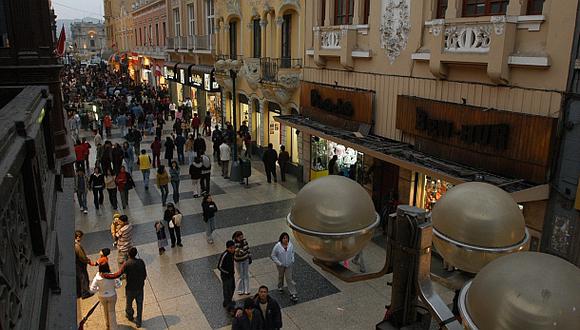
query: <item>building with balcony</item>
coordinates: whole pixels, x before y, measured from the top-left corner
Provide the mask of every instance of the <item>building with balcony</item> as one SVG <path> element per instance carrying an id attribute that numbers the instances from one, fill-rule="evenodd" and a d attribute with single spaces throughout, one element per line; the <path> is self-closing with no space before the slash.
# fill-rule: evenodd
<path id="1" fill-rule="evenodd" d="M 221 59 L 232 59 L 243 63 L 237 80 L 236 97 L 236 105 L 238 116 L 237 124 L 246 122 L 255 145 L 260 149 L 271 143 L 277 151 L 284 144 L 291 157 L 293 171 L 300 171 L 301 147 L 299 132 L 274 120 L 275 116 L 298 113 L 300 108 L 300 82 L 302 74 L 304 47 L 305 10 L 307 1 L 220 1 L 216 11 L 217 39 L 216 51 Z M 226 111 L 225 120 L 232 122 L 232 82 L 227 72 L 216 72 L 217 79 L 225 93 L 224 102 Z"/>
<path id="2" fill-rule="evenodd" d="M 220 87 L 217 83 L 214 73 L 214 66 L 216 51 L 215 15 L 218 1 L 210 0 L 195 0 L 191 1 L 173 0 L 167 2 L 167 22 L 168 30 L 166 48 L 169 60 L 165 63 L 164 74 L 169 86 L 173 103 L 179 105 L 191 100 L 192 113 L 185 114 L 185 118 L 191 118 L 195 112 L 204 120 L 208 110 L 215 124 L 220 122 L 222 117 L 222 95 Z"/>
<path id="3" fill-rule="evenodd" d="M 131 14 L 131 0 L 104 0 L 105 33 L 107 38 L 107 44 L 113 54 L 120 55 L 125 52 L 130 51 L 135 45 L 135 37 L 133 31 L 133 18 Z"/>
<path id="4" fill-rule="evenodd" d="M 132 51 L 138 56 L 137 63 L 133 68 L 134 74 L 138 81 L 147 83 L 153 86 L 167 85 L 165 79 L 162 73 L 165 61 L 166 55 L 167 21 L 167 13 L 166 0 L 138 0 L 133 3 L 131 7 L 132 12 L 135 41 L 135 46 Z"/>
<path id="5" fill-rule="evenodd" d="M 80 58 L 86 59 L 95 56 L 101 56 L 107 46 L 105 30 L 105 27 L 103 23 L 87 22 L 82 21 L 71 24 L 71 43 L 76 46 L 76 51 Z"/>
<path id="6" fill-rule="evenodd" d="M 453 185 L 469 181 L 484 181 L 507 190 L 521 206 L 532 236 L 532 250 L 540 249 L 557 131 L 569 69 L 578 1 L 570 0 L 423 0 L 316 0 L 305 3 L 304 36 L 305 51 L 299 115 L 278 116 L 278 122 L 301 131 L 303 178 L 307 181 L 328 173 L 329 158 L 337 154 L 338 170 L 362 183 L 372 196 L 378 211 L 387 210 L 397 203 L 411 204 L 429 210 Z"/>
<path id="7" fill-rule="evenodd" d="M 63 67 L 53 52 L 56 46 L 55 15 L 49 1 L 30 1 L 9 0 L 0 2 L 0 80 L 0 163 L 0 252 L 0 329 L 76 329 L 75 272 L 75 259 L 73 247 L 74 213 L 71 208 L 73 192 L 73 157 L 65 123 L 60 73 Z"/>

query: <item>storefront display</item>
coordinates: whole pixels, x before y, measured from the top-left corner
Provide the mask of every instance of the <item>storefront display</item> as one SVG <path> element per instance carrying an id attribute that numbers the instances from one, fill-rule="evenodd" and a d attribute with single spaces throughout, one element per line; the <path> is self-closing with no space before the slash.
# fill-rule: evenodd
<path id="1" fill-rule="evenodd" d="M 279 150 L 281 143 L 281 124 L 273 118 L 281 114 L 281 107 L 277 104 L 272 102 L 268 102 L 268 133 L 269 143 L 273 143 L 272 144 L 275 150 Z"/>
<path id="2" fill-rule="evenodd" d="M 349 177 L 358 182 L 363 183 L 364 154 L 361 153 L 353 149 L 337 143 L 313 136 L 311 139 L 311 157 L 312 161 L 311 170 L 311 180 L 320 177 L 328 175 L 328 165 L 333 156 L 336 155 L 339 171 L 338 175 Z"/>
<path id="3" fill-rule="evenodd" d="M 414 201 L 414 205 L 429 211 L 431 211 L 439 199 L 444 196 L 447 191 L 453 187 L 453 185 L 443 180 L 433 177 L 416 172 L 414 172 L 412 181 L 415 191 L 412 191 L 412 195 L 411 201 Z"/>

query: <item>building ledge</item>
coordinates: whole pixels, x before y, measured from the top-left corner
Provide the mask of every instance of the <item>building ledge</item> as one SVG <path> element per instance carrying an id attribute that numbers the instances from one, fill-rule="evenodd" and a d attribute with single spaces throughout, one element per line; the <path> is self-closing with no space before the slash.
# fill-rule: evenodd
<path id="1" fill-rule="evenodd" d="M 371 58 L 372 56 L 371 51 L 369 50 L 354 50 L 351 52 L 351 56 L 355 58 Z M 314 49 L 307 49 L 306 51 L 306 55 L 310 56 L 314 56 L 316 54 L 315 53 Z"/>
<path id="2" fill-rule="evenodd" d="M 511 55 L 508 59 L 508 64 L 514 66 L 519 66 L 542 67 L 547 67 L 551 66 L 550 60 L 548 56 L 525 56 Z M 429 61 L 431 58 L 431 54 L 426 52 L 422 52 L 418 53 L 411 53 L 411 60 L 422 61 Z"/>

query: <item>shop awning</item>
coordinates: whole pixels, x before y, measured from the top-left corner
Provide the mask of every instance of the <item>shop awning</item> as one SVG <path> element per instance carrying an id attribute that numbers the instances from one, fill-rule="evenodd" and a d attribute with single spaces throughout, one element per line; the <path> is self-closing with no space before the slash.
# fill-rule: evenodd
<path id="1" fill-rule="evenodd" d="M 416 150 L 409 144 L 370 134 L 369 135 L 355 134 L 354 132 L 329 126 L 299 115 L 285 115 L 273 117 L 277 121 L 306 133 L 339 143 L 373 157 L 398 166 L 404 168 L 442 179 L 452 184 L 457 184 L 474 181 L 486 182 L 499 187 L 515 196 L 516 201 L 542 200 L 537 198 L 548 197 L 544 193 L 544 185 L 537 186 L 522 179 L 508 178 L 478 169 L 453 162 L 439 159 Z"/>
<path id="2" fill-rule="evenodd" d="M 196 72 L 206 74 L 210 74 L 213 72 L 214 68 L 213 66 L 205 65 L 195 65 L 191 68 L 191 72 Z"/>

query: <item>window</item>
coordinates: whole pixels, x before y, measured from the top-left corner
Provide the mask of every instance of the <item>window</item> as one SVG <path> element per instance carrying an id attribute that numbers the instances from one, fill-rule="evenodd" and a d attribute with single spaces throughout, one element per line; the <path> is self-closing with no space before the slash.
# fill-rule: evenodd
<path id="1" fill-rule="evenodd" d="M 166 30 L 166 22 L 163 22 L 162 25 L 162 29 L 163 33 L 162 38 L 163 36 L 162 41 L 164 45 L 166 41 L 166 35 L 167 37 Z"/>
<path id="2" fill-rule="evenodd" d="M 194 5 L 193 3 L 187 5 L 188 17 L 188 34 L 192 36 L 196 34 L 195 31 L 195 18 Z"/>
<path id="3" fill-rule="evenodd" d="M 364 3 L 364 9 L 363 24 L 368 24 L 369 20 L 370 12 L 370 0 L 365 0 Z"/>
<path id="4" fill-rule="evenodd" d="M 334 25 L 351 25 L 353 17 L 354 9 L 354 0 L 335 0 L 335 8 Z"/>
<path id="5" fill-rule="evenodd" d="M 153 41 L 152 26 L 153 25 L 149 25 L 149 29 L 148 40 L 149 46 L 152 46 L 153 44 L 152 39 Z"/>
<path id="6" fill-rule="evenodd" d="M 287 14 L 283 16 L 282 32 L 281 45 L 281 50 L 282 60 L 281 65 L 284 69 L 290 67 L 291 49 L 291 21 L 292 15 Z"/>
<path id="7" fill-rule="evenodd" d="M 256 58 L 260 58 L 261 56 L 261 32 L 260 19 L 254 19 L 253 22 L 253 57 Z"/>
<path id="8" fill-rule="evenodd" d="M 174 36 L 177 37 L 181 35 L 180 30 L 181 26 L 180 21 L 180 17 L 179 8 L 175 8 L 174 10 L 173 8 L 174 27 Z"/>
<path id="9" fill-rule="evenodd" d="M 212 0 L 206 0 L 206 6 L 207 26 L 206 30 L 208 35 L 214 34 L 214 22 L 215 14 L 214 1 Z"/>
<path id="10" fill-rule="evenodd" d="M 436 17 L 437 19 L 441 19 L 445 18 L 445 15 L 448 3 L 448 0 L 438 0 L 437 3 L 436 13 Z"/>
<path id="11" fill-rule="evenodd" d="M 321 3 L 321 21 L 320 26 L 324 26 L 326 17 L 326 0 L 322 0 Z"/>
<path id="12" fill-rule="evenodd" d="M 543 6 L 544 0 L 528 0 L 527 9 L 526 11 L 527 15 L 541 15 L 543 10 Z"/>
<path id="13" fill-rule="evenodd" d="M 237 21 L 233 21 L 229 23 L 229 38 L 230 54 L 230 58 L 232 59 L 236 59 L 237 57 Z"/>
<path id="14" fill-rule="evenodd" d="M 95 48 L 95 40 L 91 38 L 89 42 L 91 48 Z"/>
<path id="15" fill-rule="evenodd" d="M 144 46 L 147 46 L 148 44 L 148 36 L 147 27 L 143 27 L 144 41 Z"/>
<path id="16" fill-rule="evenodd" d="M 468 17 L 480 16 L 499 15 L 505 14 L 509 0 L 464 0 L 463 5 L 463 16 Z"/>
<path id="17" fill-rule="evenodd" d="M 157 22 L 155 25 L 155 30 L 156 42 L 156 46 L 159 46 L 159 25 Z"/>
<path id="18" fill-rule="evenodd" d="M 141 46 L 143 45 L 143 41 L 142 30 L 143 29 L 139 28 L 139 45 Z"/>

